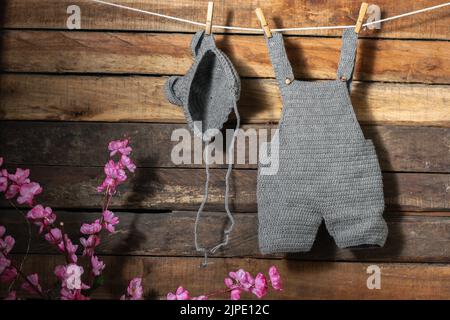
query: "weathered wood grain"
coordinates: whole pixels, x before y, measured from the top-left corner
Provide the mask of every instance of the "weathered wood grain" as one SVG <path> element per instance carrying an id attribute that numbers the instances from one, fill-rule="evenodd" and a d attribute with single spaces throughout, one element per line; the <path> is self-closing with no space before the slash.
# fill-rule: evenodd
<path id="1" fill-rule="evenodd" d="M 8 28 L 49 28 L 66 29 L 67 7 L 74 4 L 80 6 L 82 13 L 81 29 L 162 31 L 171 32 L 192 32 L 199 29 L 195 26 L 101 5 L 84 0 L 4 0 L 3 27 Z M 270 0 L 262 2 L 258 1 L 221 0 L 215 2 L 214 24 L 240 26 L 260 28 L 253 11 L 259 6 L 263 9 L 272 28 L 283 28 L 330 25 L 349 25 L 355 23 L 358 13 L 360 3 L 354 0 L 334 1 L 321 1 L 299 0 L 294 1 Z M 449 16 L 445 10 L 426 13 L 412 17 L 408 17 L 383 24 L 381 30 L 361 32 L 361 36 L 380 37 L 389 37 L 431 39 L 450 39 L 448 26 L 450 22 Z M 143 1 L 117 0 L 113 3 L 175 16 L 200 22 L 204 22 L 206 14 L 206 0 L 189 0 L 167 1 L 149 0 Z M 392 16 L 443 3 L 438 0 L 419 1 L 421 2 L 380 0 L 375 3 L 381 8 L 383 18 Z M 289 32 L 287 34 L 328 35 L 336 36 L 340 34 L 340 30 Z M 226 32 L 240 33 L 239 29 Z M 33 11 L 32 15 L 26 14 Z"/>
<path id="2" fill-rule="evenodd" d="M 5 71 L 24 72 L 93 73 L 148 74 L 184 74 L 192 63 L 191 51 L 189 46 L 192 36 L 188 34 L 74 32 L 58 31 L 10 31 L 3 32 L 1 38 L 2 54 L 0 68 Z M 396 40 L 382 40 L 362 39 L 359 43 L 359 47 L 354 80 L 439 83 L 449 83 L 450 57 L 445 53 L 450 51 L 450 42 L 439 42 L 410 40 L 406 46 L 404 41 Z M 335 79 L 341 41 L 335 38 L 308 38 L 286 38 L 286 48 L 297 77 L 312 79 Z M 264 37 L 231 35 L 216 37 L 218 45 L 228 54 L 242 77 L 273 77 L 273 70 L 270 64 Z"/>
<path id="3" fill-rule="evenodd" d="M 171 138 L 175 130 L 188 129 L 184 124 L 115 123 L 46 122 L 25 122 L 7 121 L 0 124 L 0 154 L 5 156 L 8 165 L 21 166 L 33 165 L 80 166 L 103 166 L 106 160 L 108 142 L 126 136 L 132 141 L 134 151 L 133 157 L 139 167 L 203 167 L 203 164 L 174 164 L 171 158 L 172 150 L 181 141 L 177 136 L 174 142 Z M 366 137 L 374 142 L 382 170 L 387 171 L 418 172 L 435 172 L 450 173 L 450 128 L 443 128 L 400 126 L 362 126 L 363 130 Z M 235 164 L 240 168 L 256 168 L 257 149 L 254 150 L 254 156 L 249 159 L 250 145 L 250 139 L 243 137 L 245 133 L 255 132 L 254 138 L 261 142 L 263 132 L 277 129 L 275 125 L 244 125 L 239 138 L 244 144 L 239 143 L 239 152 L 243 155 L 242 146 L 245 146 L 245 163 Z M 188 151 L 194 160 L 192 143 L 189 143 Z M 226 151 L 224 147 L 222 160 L 224 164 Z M 61 145 L 65 145 L 65 151 L 61 152 Z M 218 164 L 214 167 L 223 167 L 227 165 Z"/>
<path id="4" fill-rule="evenodd" d="M 0 119 L 11 120 L 50 120 L 73 121 L 112 121 L 163 122 L 184 122 L 184 116 L 181 108 L 172 105 L 166 100 L 163 87 L 167 77 L 154 77 L 132 76 L 123 77 L 113 76 L 94 77 L 90 76 L 56 76 L 21 74 L 2 74 L 0 78 Z M 442 126 L 450 127 L 450 91 L 447 85 L 393 84 L 353 82 L 351 97 L 359 122 L 370 124 L 384 124 Z M 264 123 L 279 120 L 282 105 L 279 90 L 274 80 L 266 79 L 250 79 L 242 81 L 242 96 L 239 103 L 239 109 L 243 123 Z"/>
<path id="5" fill-rule="evenodd" d="M 199 270 L 200 258 L 138 257 L 106 256 L 101 258 L 108 264 L 104 272 L 105 285 L 98 289 L 93 297 L 99 299 L 118 299 L 123 294 L 130 279 L 138 276 L 143 278 L 144 293 L 145 299 L 165 299 L 168 292 L 173 292 L 181 284 L 194 296 L 224 289 L 223 280 L 231 270 L 242 268 L 254 274 L 267 271 L 270 266 L 276 265 L 282 277 L 285 289 L 280 292 L 270 292 L 266 299 L 447 299 L 450 288 L 450 269 L 449 265 L 429 264 L 397 264 L 381 263 L 377 264 L 381 270 L 381 290 L 367 290 L 367 269 L 370 264 L 364 263 L 351 263 L 303 262 L 288 260 L 234 259 L 211 258 L 209 267 Z M 60 256 L 40 255 L 31 255 L 25 265 L 25 272 L 38 272 L 44 289 L 52 286 L 54 282 L 53 266 L 64 263 Z M 229 299 L 226 295 L 219 295 L 214 298 Z M 3 284 L 0 292 L 4 293 L 6 289 Z M 250 299 L 250 295 L 243 294 L 243 298 Z"/>
<path id="6" fill-rule="evenodd" d="M 387 242 L 383 248 L 371 249 L 339 249 L 323 226 L 320 229 L 314 246 L 311 252 L 285 255 L 291 259 L 308 260 L 412 262 L 441 262 L 450 263 L 450 217 L 422 217 L 408 216 L 403 213 L 387 213 L 385 216 L 388 222 L 389 234 Z M 98 253 L 106 255 L 187 256 L 202 256 L 195 250 L 193 232 L 196 212 L 145 213 L 115 212 L 120 219 L 116 234 L 103 235 L 101 244 L 98 249 Z M 235 215 L 236 225 L 230 237 L 230 244 L 215 255 L 222 257 L 242 257 L 279 258 L 285 256 L 281 254 L 264 256 L 259 253 L 258 242 L 258 222 L 256 213 L 241 213 Z M 202 215 L 199 242 L 207 247 L 211 247 L 220 242 L 227 223 L 226 214 L 206 212 Z M 20 214 L 12 210 L 1 210 L 0 215 L 0 224 L 6 226 L 9 233 L 15 236 L 16 242 L 14 253 L 25 253 L 28 237 L 27 226 Z M 66 231 L 76 242 L 81 235 L 79 229 L 82 223 L 94 221 L 100 213 L 63 212 L 57 212 L 60 221 L 64 221 Z M 30 253 L 49 254 L 57 252 L 36 233 L 38 227 L 33 227 Z"/>
<path id="7" fill-rule="evenodd" d="M 143 168 L 136 171 L 136 175 L 131 176 L 126 184 L 121 185 L 119 195 L 112 200 L 112 208 L 144 209 L 151 210 L 197 210 L 203 198 L 204 188 L 204 169 L 180 168 L 182 169 Z M 31 180 L 40 182 L 44 188 L 43 194 L 39 196 L 38 201 L 52 207 L 59 208 L 99 208 L 103 197 L 96 192 L 96 186 L 100 184 L 104 170 L 100 167 L 32 167 L 31 169 Z M 446 211 L 450 210 L 449 183 L 449 174 L 398 173 L 384 173 L 384 191 L 387 208 L 391 211 Z M 256 185 L 257 171 L 252 169 L 233 170 L 230 180 L 230 207 L 233 211 L 248 212 L 256 212 Z M 210 174 L 209 202 L 205 208 L 212 211 L 224 211 L 225 169 L 211 169 Z M 0 206 L 10 206 L 5 200 L 0 200 Z"/>

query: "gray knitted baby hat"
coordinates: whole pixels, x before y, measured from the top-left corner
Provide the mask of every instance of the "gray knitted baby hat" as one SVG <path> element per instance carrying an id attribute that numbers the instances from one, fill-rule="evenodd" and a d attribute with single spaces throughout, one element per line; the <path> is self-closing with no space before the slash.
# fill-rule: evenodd
<path id="1" fill-rule="evenodd" d="M 172 77 L 167 81 L 165 89 L 168 100 L 173 104 L 178 105 L 183 107 L 186 119 L 189 126 L 195 135 L 202 137 L 204 141 L 209 141 L 213 137 L 214 131 L 208 129 L 222 129 L 223 125 L 227 120 L 229 115 L 233 109 L 236 109 L 235 105 L 240 96 L 240 79 L 236 71 L 228 57 L 220 50 L 216 46 L 214 39 L 212 35 L 205 35 L 205 31 L 198 31 L 192 39 L 191 45 L 192 53 L 195 60 L 193 64 L 185 76 L 176 76 Z M 203 125 L 200 129 L 198 126 L 199 122 Z"/>
<path id="2" fill-rule="evenodd" d="M 231 142 L 228 147 L 228 159 L 233 159 L 234 144 L 240 124 L 240 119 L 237 107 L 237 102 L 240 96 L 240 79 L 230 60 L 222 51 L 217 48 L 212 35 L 205 35 L 205 31 L 199 31 L 194 36 L 191 43 L 192 53 L 195 61 L 185 76 L 175 76 L 168 79 L 165 88 L 166 96 L 171 103 L 182 107 L 189 127 L 196 136 L 201 137 L 205 145 L 205 164 L 206 174 L 205 191 L 203 200 L 198 210 L 194 230 L 196 250 L 203 253 L 205 258 L 203 265 L 207 265 L 207 259 L 208 253 L 214 253 L 220 248 L 228 244 L 230 234 L 234 226 L 234 219 L 229 209 L 228 199 L 229 195 L 229 180 L 231 173 L 233 161 L 229 160 L 225 181 L 226 183 L 224 206 L 231 224 L 224 231 L 224 238 L 222 242 L 210 249 L 202 248 L 198 242 L 198 227 L 202 211 L 208 199 L 209 177 L 209 170 L 208 149 L 213 138 L 219 133 L 231 112 L 234 111 L 236 118 L 236 126 Z"/>

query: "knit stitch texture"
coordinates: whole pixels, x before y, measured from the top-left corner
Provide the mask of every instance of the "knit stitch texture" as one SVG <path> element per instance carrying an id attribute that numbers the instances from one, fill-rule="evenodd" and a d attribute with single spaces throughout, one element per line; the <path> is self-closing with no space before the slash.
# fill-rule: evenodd
<path id="1" fill-rule="evenodd" d="M 283 110 L 279 128 L 279 169 L 276 175 L 261 175 L 262 164 L 259 165 L 257 191 L 259 226 L 259 245 L 261 253 L 292 252 L 304 252 L 310 250 L 314 242 L 318 228 L 324 219 L 327 228 L 340 248 L 364 246 L 383 246 L 387 236 L 387 226 L 383 218 L 384 203 L 382 177 L 373 142 L 365 138 L 356 118 L 351 102 L 349 92 L 354 66 L 358 35 L 351 29 L 345 29 L 342 38 L 342 47 L 337 80 L 313 82 L 295 80 L 286 54 L 282 35 L 276 32 L 267 41 L 270 57 L 280 89 L 283 102 Z"/>

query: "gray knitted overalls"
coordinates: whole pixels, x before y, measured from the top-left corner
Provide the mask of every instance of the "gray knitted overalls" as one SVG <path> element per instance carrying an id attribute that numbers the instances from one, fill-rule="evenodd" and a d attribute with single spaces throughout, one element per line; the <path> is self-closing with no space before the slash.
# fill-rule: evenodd
<path id="1" fill-rule="evenodd" d="M 279 126 L 279 169 L 275 175 L 261 175 L 261 169 L 263 165 L 259 163 L 257 191 L 259 226 L 259 246 L 262 253 L 289 252 L 305 252 L 311 249 L 318 229 L 323 219 L 329 232 L 339 247 L 383 246 L 387 236 L 387 226 L 383 218 L 384 204 L 382 177 L 378 161 L 372 141 L 365 138 L 356 118 L 351 102 L 349 92 L 354 66 L 358 36 L 353 29 L 345 29 L 342 38 L 341 55 L 336 80 L 316 82 L 311 82 L 295 80 L 291 66 L 286 55 L 283 39 L 281 33 L 273 33 L 273 37 L 267 39 L 269 53 L 283 101 L 283 111 Z M 272 152 L 277 146 L 271 146 Z"/>

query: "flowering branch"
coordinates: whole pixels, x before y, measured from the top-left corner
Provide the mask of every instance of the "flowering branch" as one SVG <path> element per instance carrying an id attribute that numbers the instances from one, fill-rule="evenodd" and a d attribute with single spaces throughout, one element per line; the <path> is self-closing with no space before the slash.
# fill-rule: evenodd
<path id="1" fill-rule="evenodd" d="M 84 249 L 83 256 L 89 257 L 88 285 L 82 282 L 81 278 L 84 272 L 83 267 L 77 264 L 78 260 L 76 253 L 79 246 L 74 244 L 64 230 L 64 223 L 60 221 L 59 228 L 55 225 L 57 217 L 51 208 L 38 204 L 34 205 L 34 197 L 44 191 L 37 182 L 31 182 L 29 178 L 30 170 L 17 168 L 15 174 L 9 174 L 5 168 L 0 170 L 0 192 L 5 193 L 5 198 L 9 200 L 13 207 L 19 210 L 12 201 L 16 198 L 18 204 L 25 204 L 31 207 L 25 217 L 39 227 L 39 234 L 44 233 L 44 239 L 59 250 L 65 257 L 66 265 L 56 266 L 54 272 L 61 284 L 60 299 L 65 300 L 86 300 L 94 288 L 95 280 L 100 277 L 105 265 L 95 254 L 95 249 L 100 243 L 100 234 L 103 229 L 113 234 L 119 219 L 108 209 L 111 199 L 116 192 L 118 186 L 127 180 L 126 170 L 133 173 L 137 167 L 129 157 L 133 149 L 128 144 L 129 140 L 117 140 L 109 143 L 108 147 L 111 159 L 116 154 L 120 155 L 119 161 L 109 160 L 104 169 L 106 177 L 101 185 L 97 188 L 97 192 L 105 192 L 105 197 L 102 206 L 102 216 L 91 224 L 83 223 L 79 231 L 87 237 L 80 238 L 80 242 Z M 0 225 L 0 282 L 13 282 L 19 275 L 25 279 L 21 288 L 32 294 L 37 294 L 42 298 L 46 298 L 39 283 L 37 274 L 25 276 L 20 269 L 15 267 L 7 255 L 14 245 L 15 241 L 10 235 L 3 238 L 6 229 Z M 141 278 L 135 278 L 130 283 L 126 297 L 130 299 L 142 299 Z M 10 291 L 6 299 L 16 299 L 16 291 Z M 0 169 L 3 163 L 3 158 L 0 158 Z"/>
<path id="2" fill-rule="evenodd" d="M 211 297 L 219 294 L 230 293 L 230 300 L 241 300 L 241 292 L 248 292 L 254 294 L 257 298 L 261 298 L 265 296 L 269 289 L 268 283 L 270 283 L 273 289 L 277 291 L 282 291 L 282 286 L 281 277 L 276 267 L 272 265 L 269 269 L 269 282 L 263 273 L 258 273 L 255 278 L 248 272 L 242 269 L 235 272 L 230 272 L 228 277 L 223 280 L 227 288 L 227 289 L 222 290 L 206 294 L 191 298 L 189 292 L 180 285 L 174 294 L 171 292 L 167 294 L 167 300 L 207 300 Z"/>
<path id="3" fill-rule="evenodd" d="M 102 281 L 101 275 L 106 266 L 95 253 L 95 249 L 100 245 L 102 232 L 114 233 L 119 220 L 109 209 L 109 205 L 119 186 L 127 180 L 127 172 L 133 173 L 137 167 L 130 158 L 132 150 L 128 140 L 117 140 L 109 143 L 110 158 L 104 167 L 105 177 L 101 185 L 97 187 L 97 191 L 104 194 L 101 217 L 90 223 L 82 223 L 80 231 L 83 236 L 79 240 L 83 249 L 82 256 L 88 258 L 89 262 L 87 285 L 83 281 L 84 268 L 78 264 L 78 257 L 76 253 L 79 245 L 74 244 L 65 231 L 63 222 L 56 224 L 57 216 L 50 207 L 34 203 L 34 197 L 40 194 L 43 190 L 39 184 L 29 180 L 30 170 L 17 168 L 14 174 L 8 173 L 6 169 L 1 169 L 4 160 L 0 156 L 0 191 L 16 210 L 19 210 L 13 200 L 22 205 L 27 205 L 31 208 L 26 215 L 27 219 L 38 227 L 38 234 L 44 234 L 43 238 L 65 256 L 66 264 L 55 266 L 54 273 L 60 284 L 60 300 L 87 300 L 92 292 Z M 167 295 L 167 300 L 206 300 L 213 296 L 226 293 L 230 295 L 231 300 L 239 300 L 243 292 L 254 294 L 257 298 L 262 298 L 268 293 L 270 283 L 273 290 L 278 291 L 282 290 L 281 277 L 276 267 L 272 266 L 268 271 L 269 281 L 263 273 L 259 273 L 254 277 L 243 269 L 231 273 L 224 279 L 225 289 L 191 298 L 188 291 L 181 286 L 174 292 Z M 11 283 L 10 291 L 5 299 L 12 300 L 17 298 L 16 293 L 12 288 L 16 279 L 20 276 L 24 281 L 20 287 L 30 294 L 37 295 L 43 299 L 51 299 L 51 290 L 43 290 L 39 282 L 38 274 L 34 273 L 27 276 L 21 272 L 21 268 L 16 267 L 9 255 L 15 244 L 15 239 L 11 236 L 6 234 L 6 228 L 0 225 L 0 282 Z M 124 300 L 141 300 L 143 296 L 142 278 L 135 278 L 130 281 L 126 293 L 119 299 Z M 117 154 L 118 160 L 113 159 Z"/>
<path id="4" fill-rule="evenodd" d="M 20 269 L 16 267 L 11 259 L 9 259 L 9 254 L 15 245 L 15 241 L 13 237 L 9 235 L 5 236 L 6 232 L 6 228 L 0 225 L 0 282 L 10 282 L 16 279 L 19 274 L 23 278 L 25 282 L 22 287 L 26 284 L 25 288 L 37 294 L 43 298 L 45 298 L 39 285 L 36 277 L 25 276 Z M 11 293 L 15 297 L 15 291 Z"/>
<path id="5" fill-rule="evenodd" d="M 102 207 L 102 216 L 90 224 L 84 223 L 79 231 L 87 237 L 80 238 L 80 242 L 84 248 L 83 255 L 90 258 L 89 282 L 92 287 L 95 279 L 100 276 L 106 265 L 95 256 L 95 248 L 101 243 L 100 235 L 103 230 L 111 233 L 115 233 L 115 227 L 119 222 L 119 218 L 114 215 L 114 213 L 108 210 L 111 199 L 116 192 L 118 186 L 127 180 L 126 170 L 133 173 L 137 167 L 129 157 L 133 149 L 128 144 L 128 140 L 118 140 L 109 142 L 108 148 L 110 152 L 110 158 L 120 154 L 120 159 L 116 162 L 111 158 L 103 168 L 106 176 L 102 184 L 97 189 L 98 192 L 105 192 L 104 201 Z"/>

